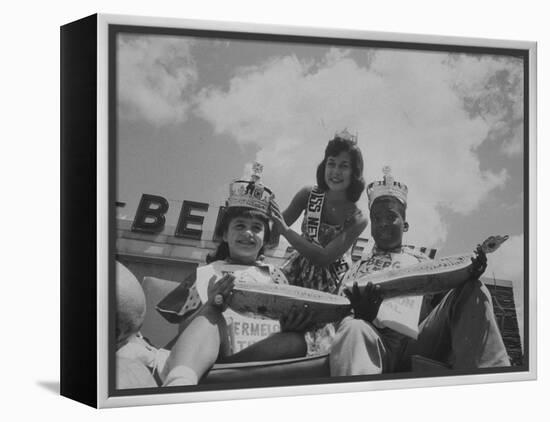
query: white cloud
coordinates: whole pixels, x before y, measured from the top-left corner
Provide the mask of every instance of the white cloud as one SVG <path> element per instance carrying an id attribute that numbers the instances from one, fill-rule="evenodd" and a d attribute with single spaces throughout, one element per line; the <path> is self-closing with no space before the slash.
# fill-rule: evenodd
<path id="1" fill-rule="evenodd" d="M 138 120 L 142 119 L 157 126 L 185 121 L 190 107 L 189 94 L 197 79 L 197 71 L 190 53 L 191 42 L 180 37 L 125 35 L 119 35 L 118 42 L 117 64 L 118 68 L 118 108 L 121 118 L 132 120 Z"/>
<path id="2" fill-rule="evenodd" d="M 493 253 L 488 255 L 488 266 L 484 276 L 500 279 L 510 280 L 519 285 L 523 283 L 524 258 L 523 254 L 524 240 L 524 235 L 517 235 L 515 236 L 511 236 L 498 250 Z"/>
<path id="3" fill-rule="evenodd" d="M 335 132 L 346 127 L 359 133 L 359 142 L 366 162 L 365 177 L 367 181 L 381 178 L 381 166 L 388 164 L 394 169 L 395 178 L 408 184 L 410 191 L 408 218 L 417 233 L 421 226 L 422 243 L 429 245 L 445 241 L 447 229 L 441 217 L 442 208 L 466 215 L 476 210 L 490 191 L 503 186 L 507 178 L 505 169 L 496 172 L 481 170 L 476 150 L 488 137 L 494 125 L 483 116 L 470 113 L 465 107 L 464 98 L 470 85 L 479 95 L 480 83 L 468 81 L 479 76 L 478 63 L 471 64 L 468 56 L 457 56 L 450 60 L 447 54 L 392 50 L 369 52 L 369 69 L 359 66 L 347 51 L 332 49 L 323 60 L 315 63 L 289 56 L 272 59 L 259 66 L 242 69 L 231 80 L 227 91 L 212 87 L 201 92 L 198 103 L 198 114 L 211 123 L 218 134 L 230 134 L 239 144 L 251 144 L 259 147 L 258 158 L 265 165 L 264 178 L 274 189 L 281 205 L 288 204 L 293 194 L 303 185 L 315 183 L 315 170 L 322 157 L 327 142 Z M 501 68 L 487 57 L 483 77 Z M 498 102 L 494 102 L 492 113 L 499 117 Z M 358 204 L 366 210 L 366 197 Z"/>
<path id="4" fill-rule="evenodd" d="M 488 139 L 499 144 L 502 152 L 509 156 L 517 155 L 523 153 L 523 69 L 521 60 L 514 58 L 487 56 L 457 55 L 450 58 L 454 72 L 455 88 L 464 101 L 469 112 L 473 115 L 482 117 L 489 125 Z"/>

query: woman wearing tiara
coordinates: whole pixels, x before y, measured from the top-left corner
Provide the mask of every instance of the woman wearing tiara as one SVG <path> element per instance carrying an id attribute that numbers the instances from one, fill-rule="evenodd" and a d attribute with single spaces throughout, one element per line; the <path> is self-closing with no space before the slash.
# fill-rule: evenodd
<path id="1" fill-rule="evenodd" d="M 298 191 L 287 208 L 282 213 L 276 201 L 271 201 L 270 214 L 276 230 L 296 249 L 281 268 L 290 284 L 336 294 L 337 295 L 342 277 L 351 264 L 351 248 L 368 224 L 367 219 L 356 205 L 365 187 L 363 176 L 363 158 L 357 143 L 357 137 L 345 130 L 336 134 L 326 147 L 324 157 L 316 170 L 317 185 L 305 187 Z M 306 334 L 306 341 L 309 355 L 328 352 L 335 328 L 330 324 L 322 328 Z M 289 228 L 303 212 L 304 216 L 300 234 Z"/>

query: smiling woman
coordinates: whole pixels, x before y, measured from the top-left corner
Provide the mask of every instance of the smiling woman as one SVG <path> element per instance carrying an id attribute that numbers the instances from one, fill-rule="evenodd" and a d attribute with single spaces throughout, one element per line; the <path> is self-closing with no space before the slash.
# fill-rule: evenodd
<path id="1" fill-rule="evenodd" d="M 357 137 L 344 130 L 336 135 L 327 145 L 324 158 L 317 168 L 317 187 L 303 187 L 295 196 L 286 210 L 281 213 L 276 202 L 272 201 L 271 211 L 276 230 L 285 237 L 296 250 L 283 265 L 281 269 L 291 284 L 337 294 L 341 282 L 341 278 L 351 264 L 351 247 L 369 223 L 356 204 L 364 189 L 362 153 L 357 145 Z M 327 352 L 334 334 L 334 325 L 328 324 L 323 327 L 307 334 L 306 339 L 309 355 Z M 288 228 L 304 213 L 301 235 Z"/>
<path id="2" fill-rule="evenodd" d="M 346 271 L 351 261 L 350 248 L 367 225 L 367 220 L 356 204 L 364 189 L 362 153 L 357 145 L 357 138 L 345 130 L 337 134 L 327 145 L 324 158 L 317 168 L 317 187 L 306 186 L 297 193 L 285 211 L 281 213 L 278 205 L 273 199 L 270 211 L 275 224 L 275 229 L 287 239 L 296 251 L 281 268 L 292 284 L 332 293 L 338 289 L 340 276 Z M 301 235 L 288 228 L 304 213 Z"/>
<path id="3" fill-rule="evenodd" d="M 343 151 L 334 157 L 330 155 L 327 159 L 325 167 L 325 180 L 328 187 L 332 192 L 345 191 L 349 186 L 352 173 L 351 166 L 351 156 L 349 152 Z"/>

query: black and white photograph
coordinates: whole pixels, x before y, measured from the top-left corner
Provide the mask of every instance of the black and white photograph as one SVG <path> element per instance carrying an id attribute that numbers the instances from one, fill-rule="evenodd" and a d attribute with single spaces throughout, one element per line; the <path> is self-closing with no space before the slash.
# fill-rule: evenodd
<path id="1" fill-rule="evenodd" d="M 398 0 L 389 2 L 208 0 L 197 2 L 102 0 L 10 3 L 4 8 L 3 41 L 3 273 L 2 307 L 3 420 L 132 421 L 306 422 L 405 421 L 517 421 L 542 419 L 550 382 L 548 356 L 548 203 L 548 79 L 550 30 L 542 2 Z"/>
<path id="2" fill-rule="evenodd" d="M 114 194 L 112 270 L 109 282 L 109 394 L 118 397 L 160 394 L 193 392 L 273 387 L 391 382 L 398 386 L 406 380 L 469 378 L 470 382 L 483 382 L 486 376 L 530 372 L 529 326 L 529 185 L 529 50 L 504 44 L 466 45 L 456 40 L 416 42 L 392 38 L 309 36 L 193 29 L 164 26 L 114 25 L 109 28 L 109 146 L 113 159 L 110 174 Z"/>

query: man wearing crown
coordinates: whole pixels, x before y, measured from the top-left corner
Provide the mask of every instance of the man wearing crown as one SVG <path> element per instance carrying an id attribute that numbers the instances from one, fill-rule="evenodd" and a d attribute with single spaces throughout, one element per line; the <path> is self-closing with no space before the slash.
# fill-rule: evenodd
<path id="1" fill-rule="evenodd" d="M 352 304 L 354 315 L 343 320 L 339 326 L 331 349 L 330 360 L 331 376 L 362 375 L 407 371 L 411 371 L 411 356 L 416 355 L 441 362 L 454 369 L 467 369 L 510 366 L 510 362 L 494 316 L 490 294 L 486 287 L 478 280 L 485 268 L 485 257 L 479 255 L 475 272 L 469 281 L 447 293 L 437 306 L 422 319 L 423 297 L 419 296 L 382 300 L 379 288 L 369 283 L 361 294 L 356 283 L 351 290 L 345 292 Z M 387 166 L 384 170 L 384 180 L 371 183 L 367 186 L 371 223 L 371 231 L 375 244 L 370 254 L 354 264 L 345 277 L 343 285 L 349 285 L 360 275 L 388 268 L 400 268 L 413 265 L 430 258 L 419 251 L 402 244 L 403 233 L 409 230 L 406 214 L 408 189 L 406 185 L 395 181 Z"/>

